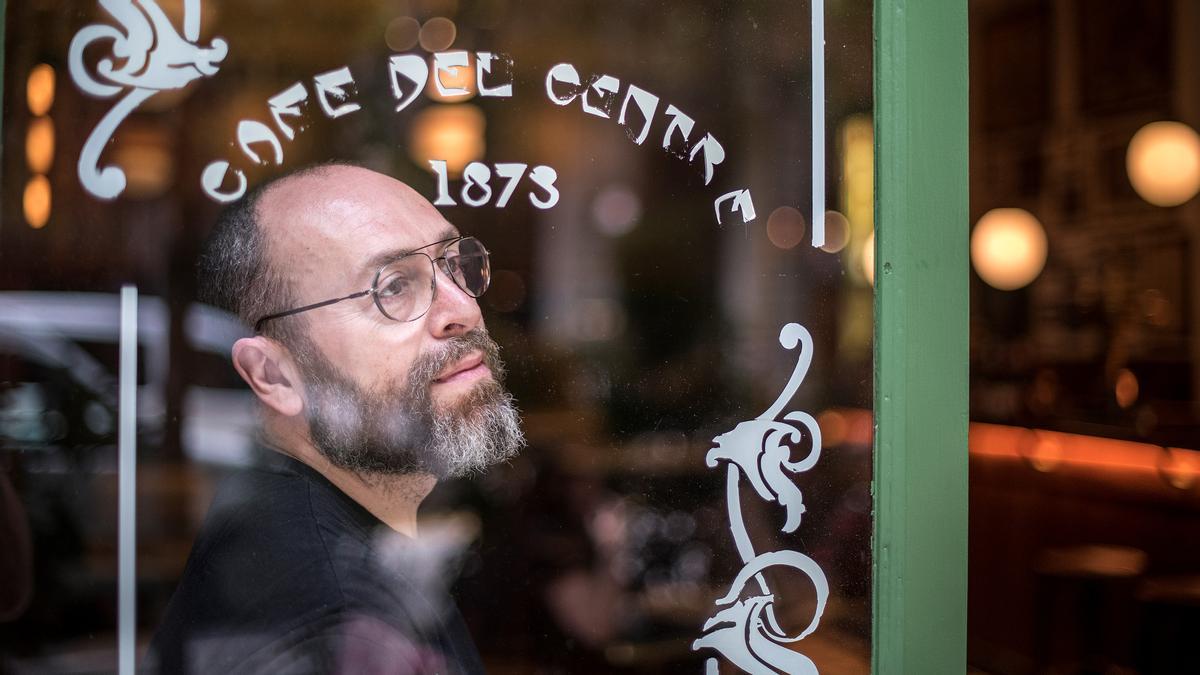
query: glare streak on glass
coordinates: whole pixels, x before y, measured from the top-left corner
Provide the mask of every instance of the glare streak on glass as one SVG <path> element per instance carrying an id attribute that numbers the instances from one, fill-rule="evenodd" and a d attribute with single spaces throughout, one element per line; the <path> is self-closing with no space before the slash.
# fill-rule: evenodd
<path id="1" fill-rule="evenodd" d="M 118 639 L 119 674 L 133 675 L 135 671 L 136 588 L 135 583 L 136 432 L 137 336 L 137 290 L 135 286 L 123 286 L 121 290 L 120 320 L 119 399 L 119 429 L 118 444 L 119 466 L 118 619 L 119 624 Z"/>
<path id="2" fill-rule="evenodd" d="M 825 244 L 825 118 L 824 15 L 823 8 L 824 0 L 812 0 L 812 58 L 812 159 L 813 163 L 812 176 L 812 246 L 819 248 Z"/>

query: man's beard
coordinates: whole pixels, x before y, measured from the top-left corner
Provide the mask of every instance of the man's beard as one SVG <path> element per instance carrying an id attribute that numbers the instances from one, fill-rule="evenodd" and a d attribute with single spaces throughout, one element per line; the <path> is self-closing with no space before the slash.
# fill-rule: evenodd
<path id="1" fill-rule="evenodd" d="M 501 384 L 504 372 L 496 343 L 480 328 L 451 339 L 438 351 L 420 355 L 409 369 L 406 384 L 367 392 L 340 372 L 305 335 L 293 349 L 304 380 L 307 394 L 306 411 L 312 441 L 318 450 L 335 465 L 361 475 L 394 475 L 428 473 L 441 478 L 465 477 L 513 457 L 525 443 L 513 399 Z M 484 380 L 443 409 L 433 403 L 430 386 L 438 375 L 473 351 L 481 351 L 493 377 Z"/>

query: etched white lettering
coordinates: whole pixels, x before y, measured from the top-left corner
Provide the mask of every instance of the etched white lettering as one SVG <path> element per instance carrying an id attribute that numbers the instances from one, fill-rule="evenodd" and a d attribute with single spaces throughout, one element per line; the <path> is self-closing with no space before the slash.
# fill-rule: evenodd
<path id="1" fill-rule="evenodd" d="M 461 193 L 462 201 L 469 206 L 476 207 L 484 205 L 491 199 L 492 191 L 490 184 L 491 170 L 487 165 L 479 162 L 471 162 L 465 168 L 463 174 L 464 183 Z M 477 197 L 472 196 L 472 188 L 477 188 L 481 195 Z"/>
<path id="2" fill-rule="evenodd" d="M 669 150 L 671 146 L 673 135 L 677 132 L 682 135 L 682 140 L 686 143 L 694 127 L 694 120 L 690 117 L 681 111 L 672 104 L 668 104 L 665 114 L 671 118 L 663 137 L 662 146 L 663 150 Z"/>
<path id="3" fill-rule="evenodd" d="M 722 224 L 722 204 L 728 201 L 733 201 L 728 212 L 741 212 L 743 223 L 752 221 L 756 218 L 756 214 L 749 188 L 741 190 L 735 190 L 722 195 L 714 201 L 714 208 L 718 225 Z"/>
<path id="4" fill-rule="evenodd" d="M 454 206 L 457 204 L 449 194 L 449 187 L 447 163 L 445 160 L 429 160 L 430 165 L 437 178 L 437 194 L 433 204 L 436 206 Z"/>
<path id="5" fill-rule="evenodd" d="M 523 176 L 527 168 L 527 164 L 521 163 L 497 163 L 495 166 L 495 171 L 498 176 L 508 179 L 501 191 L 496 203 L 496 207 L 501 208 L 505 207 L 508 203 L 520 180 Z"/>
<path id="6" fill-rule="evenodd" d="M 697 155 L 702 153 L 704 157 L 704 167 L 705 185 L 708 185 L 712 180 L 714 172 L 714 167 L 722 162 L 726 156 L 723 148 L 719 142 L 709 133 L 694 146 L 689 156 L 689 161 L 694 161 Z"/>
<path id="7" fill-rule="evenodd" d="M 513 60 L 505 55 L 499 55 L 488 52 L 477 52 L 476 57 L 476 69 L 477 89 L 480 97 L 513 97 L 513 92 L 512 75 L 511 75 Z M 492 65 L 494 61 L 505 65 L 508 72 L 508 79 L 506 83 L 494 86 L 487 85 L 484 81 L 485 73 L 492 74 Z"/>
<path id="8" fill-rule="evenodd" d="M 604 118 L 610 118 L 616 99 L 615 95 L 620 86 L 620 81 L 616 78 L 609 75 L 601 75 L 584 92 L 582 102 L 583 112 Z M 597 95 L 599 105 L 594 105 L 591 98 L 594 91 Z"/>
<path id="9" fill-rule="evenodd" d="M 635 144 L 641 145 L 649 134 L 654 114 L 660 101 L 659 97 L 634 85 L 630 85 L 628 89 L 619 114 L 618 123 L 627 126 L 627 111 L 630 101 L 633 100 L 642 115 L 644 122 L 641 130 L 634 140 Z M 632 129 L 629 130 L 632 137 Z"/>
<path id="10" fill-rule="evenodd" d="M 283 151 L 281 143 L 275 133 L 264 123 L 253 120 L 241 120 L 237 128 L 237 139 L 244 153 L 254 162 L 258 164 L 268 163 L 253 149 L 253 145 L 259 143 L 268 143 L 273 151 L 275 164 L 282 164 L 283 158 Z"/>
<path id="11" fill-rule="evenodd" d="M 392 92 L 395 99 L 400 102 L 394 107 L 397 113 L 410 105 L 426 86 L 429 72 L 429 68 L 426 62 L 421 56 L 412 54 L 390 56 L 389 61 L 389 73 Z M 411 83 L 412 89 L 406 94 L 401 83 L 401 77 Z"/>
<path id="12" fill-rule="evenodd" d="M 234 169 L 233 172 L 237 180 L 237 186 L 232 192 L 222 192 L 221 188 L 231 168 L 230 163 L 226 161 L 220 160 L 211 163 L 203 170 L 201 178 L 202 187 L 208 196 L 218 202 L 227 203 L 237 200 L 245 194 L 247 187 L 247 180 L 244 173 L 240 170 Z"/>
<path id="13" fill-rule="evenodd" d="M 299 104 L 307 100 L 308 96 L 307 91 L 301 83 L 298 82 L 267 100 L 271 114 L 278 128 L 289 141 L 295 139 L 295 131 L 283 119 L 284 115 L 296 117 L 302 115 Z"/>
<path id="14" fill-rule="evenodd" d="M 554 184 L 558 176 L 556 170 L 547 166 L 538 166 L 530 171 L 529 176 L 535 183 L 545 191 L 547 196 L 544 200 L 531 192 L 529 196 L 531 203 L 536 207 L 542 209 L 549 209 L 559 202 L 560 195 L 558 189 Z"/>
<path id="15" fill-rule="evenodd" d="M 547 95 L 552 102 L 561 106 L 565 106 L 572 102 L 583 90 L 579 74 L 576 68 L 568 63 L 561 63 L 552 67 L 548 72 L 545 84 Z M 570 94 L 566 96 L 560 96 L 555 93 L 555 83 L 563 83 L 571 85 Z"/>
<path id="16" fill-rule="evenodd" d="M 341 68 L 314 76 L 318 103 L 329 118 L 336 118 L 362 109 L 358 103 L 345 102 L 335 108 L 330 100 L 341 102 L 349 98 L 349 94 L 344 88 L 354 83 L 352 75 L 348 67 Z"/>
<path id="17" fill-rule="evenodd" d="M 453 78 L 457 76 L 459 68 L 468 67 L 469 60 L 467 51 L 460 51 L 441 52 L 434 54 L 434 85 L 439 94 L 444 97 L 464 96 L 469 93 L 468 89 L 461 87 L 446 87 L 442 79 L 443 72 Z"/>

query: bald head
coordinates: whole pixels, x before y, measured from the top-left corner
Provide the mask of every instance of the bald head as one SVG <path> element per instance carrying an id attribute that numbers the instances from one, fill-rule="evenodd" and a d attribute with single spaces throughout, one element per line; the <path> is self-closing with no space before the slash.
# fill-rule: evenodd
<path id="1" fill-rule="evenodd" d="M 267 241 L 267 264 L 278 272 L 294 290 L 301 303 L 320 301 L 324 298 L 357 291 L 369 285 L 373 261 L 408 247 L 414 248 L 455 230 L 424 197 L 400 181 L 376 172 L 354 166 L 329 166 L 278 182 L 265 192 L 257 206 L 260 226 Z"/>
<path id="2" fill-rule="evenodd" d="M 354 258 L 367 249 L 378 249 L 381 230 L 411 230 L 418 239 L 424 231 L 450 232 L 454 230 L 430 203 L 418 193 L 398 180 L 365 168 L 345 163 L 331 163 L 302 168 L 263 183 L 221 213 L 200 260 L 201 300 L 236 314 L 249 326 L 261 317 L 297 305 L 335 296 L 348 287 L 347 273 L 358 274 Z M 271 321 L 264 324 L 262 333 L 286 343 L 294 341 L 296 321 Z"/>

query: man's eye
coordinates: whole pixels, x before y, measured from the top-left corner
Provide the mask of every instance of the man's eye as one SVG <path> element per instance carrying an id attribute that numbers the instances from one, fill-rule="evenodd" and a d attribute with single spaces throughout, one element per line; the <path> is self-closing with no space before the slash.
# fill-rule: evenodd
<path id="1" fill-rule="evenodd" d="M 379 290 L 379 295 L 386 297 L 392 297 L 401 296 L 411 292 L 411 281 L 407 277 L 397 274 L 386 279 Z"/>

